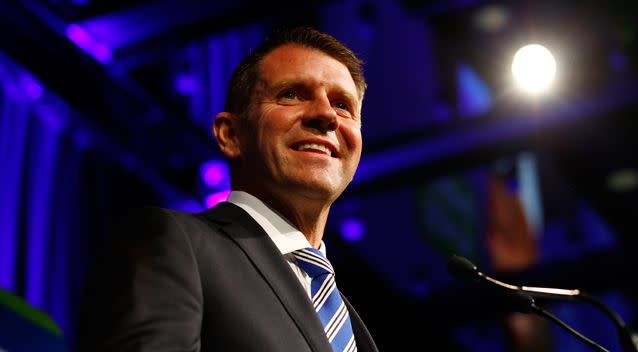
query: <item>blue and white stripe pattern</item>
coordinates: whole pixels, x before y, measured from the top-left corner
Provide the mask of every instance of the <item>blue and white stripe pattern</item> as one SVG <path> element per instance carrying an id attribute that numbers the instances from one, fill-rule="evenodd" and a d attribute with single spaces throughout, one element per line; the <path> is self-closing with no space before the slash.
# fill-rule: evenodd
<path id="1" fill-rule="evenodd" d="M 311 293 L 313 305 L 323 325 L 326 334 L 334 352 L 350 352 L 357 351 L 355 340 L 348 311 L 344 303 L 336 286 L 333 267 L 320 251 L 314 248 L 309 247 L 293 252 L 299 266 L 312 278 L 311 285 Z"/>

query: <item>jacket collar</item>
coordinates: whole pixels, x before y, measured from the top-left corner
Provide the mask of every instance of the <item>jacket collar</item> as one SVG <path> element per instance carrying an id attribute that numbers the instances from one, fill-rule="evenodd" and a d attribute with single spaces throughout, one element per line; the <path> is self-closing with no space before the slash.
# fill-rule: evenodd
<path id="1" fill-rule="evenodd" d="M 271 287 L 288 313 L 304 336 L 313 351 L 322 352 L 332 352 L 331 347 L 323 331 L 323 327 L 308 297 L 279 250 L 265 232 L 253 218 L 241 208 L 231 203 L 223 202 L 201 214 L 210 221 L 220 224 L 223 230 L 244 252 Z"/>

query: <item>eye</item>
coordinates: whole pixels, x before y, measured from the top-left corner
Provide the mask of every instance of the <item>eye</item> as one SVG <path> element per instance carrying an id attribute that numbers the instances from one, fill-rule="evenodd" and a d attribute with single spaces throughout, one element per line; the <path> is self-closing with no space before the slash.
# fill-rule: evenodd
<path id="1" fill-rule="evenodd" d="M 296 104 L 302 100 L 302 97 L 297 90 L 291 89 L 284 89 L 286 90 L 282 90 L 277 94 L 276 99 L 279 104 L 286 105 L 292 105 Z"/>
<path id="2" fill-rule="evenodd" d="M 297 98 L 297 94 L 293 91 L 284 91 L 281 95 L 282 98 L 289 99 L 295 99 Z"/>
<path id="3" fill-rule="evenodd" d="M 339 115 L 347 117 L 353 117 L 354 113 L 351 108 L 350 104 L 346 102 L 342 101 L 337 101 L 333 103 L 334 108 L 336 109 Z"/>

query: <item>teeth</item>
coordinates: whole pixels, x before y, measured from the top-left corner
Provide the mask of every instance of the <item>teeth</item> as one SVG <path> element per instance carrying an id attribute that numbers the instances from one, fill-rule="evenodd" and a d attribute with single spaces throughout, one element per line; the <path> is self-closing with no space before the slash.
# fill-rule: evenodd
<path id="1" fill-rule="evenodd" d="M 323 152 L 329 156 L 331 156 L 331 150 L 327 147 L 323 145 L 312 143 L 307 143 L 301 145 L 296 148 L 300 151 L 301 151 L 309 149 L 318 150 Z"/>

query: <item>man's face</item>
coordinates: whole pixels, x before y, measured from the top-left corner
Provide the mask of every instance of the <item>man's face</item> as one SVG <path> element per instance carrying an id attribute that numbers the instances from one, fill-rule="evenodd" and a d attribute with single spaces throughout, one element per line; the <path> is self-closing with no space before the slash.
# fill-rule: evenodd
<path id="1" fill-rule="evenodd" d="M 359 161 L 362 147 L 360 111 L 361 104 L 355 84 L 347 68 L 343 64 L 319 50 L 293 45 L 284 45 L 267 54 L 261 62 L 258 80 L 247 116 L 238 132 L 240 147 L 240 169 L 246 190 L 251 191 L 267 198 L 290 199 L 294 197 L 332 201 L 338 197 L 352 179 Z"/>

